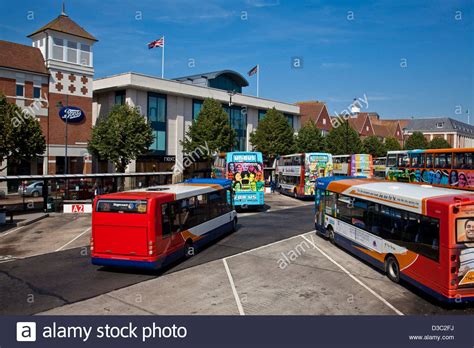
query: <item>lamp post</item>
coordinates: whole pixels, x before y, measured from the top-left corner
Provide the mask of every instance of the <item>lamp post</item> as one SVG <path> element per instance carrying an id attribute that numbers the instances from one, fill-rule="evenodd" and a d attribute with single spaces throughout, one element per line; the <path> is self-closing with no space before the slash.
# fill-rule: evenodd
<path id="1" fill-rule="evenodd" d="M 405 136 L 406 128 L 403 128 L 402 131 L 402 149 L 404 149 L 404 148 L 405 144 L 404 146 Z"/>
<path id="2" fill-rule="evenodd" d="M 68 118 L 69 120 L 68 114 L 66 114 L 65 121 L 66 125 L 65 130 L 65 165 L 64 174 L 68 174 Z M 62 101 L 59 101 L 56 105 L 57 107 L 61 109 L 64 107 Z M 68 107 L 68 96 L 66 93 L 66 107 Z"/>

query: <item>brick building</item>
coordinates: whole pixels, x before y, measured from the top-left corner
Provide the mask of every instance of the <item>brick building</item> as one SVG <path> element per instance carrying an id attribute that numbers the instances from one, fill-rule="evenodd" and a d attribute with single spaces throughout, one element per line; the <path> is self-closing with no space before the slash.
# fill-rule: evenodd
<path id="1" fill-rule="evenodd" d="M 0 40 L 0 91 L 6 95 L 9 101 L 15 103 L 26 111 L 35 115 L 39 121 L 46 140 L 47 148 L 44 156 L 33 163 L 9 164 L 3 175 L 53 174 L 70 173 L 91 173 L 91 156 L 87 153 L 87 143 L 91 136 L 92 120 L 92 83 L 94 73 L 92 47 L 97 40 L 64 13 L 28 36 L 32 41 L 32 47 Z M 73 108 L 82 110 L 82 117 L 73 119 L 69 110 Z M 60 111 L 68 116 L 59 117 Z M 67 161 L 66 158 L 66 137 L 67 139 Z"/>
<path id="2" fill-rule="evenodd" d="M 302 126 L 311 120 L 315 123 L 318 128 L 321 129 L 323 135 L 325 135 L 332 129 L 331 120 L 326 106 L 324 102 L 316 101 L 305 101 L 303 102 L 297 102 L 296 105 L 300 107 L 300 120 Z"/>

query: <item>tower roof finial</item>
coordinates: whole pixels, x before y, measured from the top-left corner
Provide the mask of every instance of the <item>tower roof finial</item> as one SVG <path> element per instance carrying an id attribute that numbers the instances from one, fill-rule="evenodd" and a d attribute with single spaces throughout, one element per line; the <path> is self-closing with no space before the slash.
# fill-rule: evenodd
<path id="1" fill-rule="evenodd" d="M 65 3 L 63 0 L 62 5 L 62 10 L 61 15 L 63 16 L 67 16 L 66 12 L 65 11 Z"/>

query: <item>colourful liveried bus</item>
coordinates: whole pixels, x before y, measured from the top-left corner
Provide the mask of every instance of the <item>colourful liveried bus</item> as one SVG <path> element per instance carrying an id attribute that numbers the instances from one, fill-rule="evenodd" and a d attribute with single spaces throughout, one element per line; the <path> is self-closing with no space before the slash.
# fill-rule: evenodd
<path id="1" fill-rule="evenodd" d="M 300 153 L 282 156 L 279 157 L 276 162 L 277 188 L 281 193 L 291 195 L 297 198 L 309 197 L 314 196 L 314 185 L 317 178 L 332 175 L 333 166 L 332 155 L 328 153 Z"/>
<path id="2" fill-rule="evenodd" d="M 474 148 L 465 148 L 461 149 L 442 149 L 420 150 L 390 151 L 387 154 L 387 164 L 386 179 L 392 181 L 426 184 L 451 188 L 456 188 L 464 190 L 474 190 Z"/>
<path id="3" fill-rule="evenodd" d="M 369 178 L 373 177 L 374 173 L 374 169 L 373 165 L 372 156 L 369 154 L 353 154 L 351 155 L 334 155 L 333 157 L 334 175 L 339 176 L 363 176 Z"/>
<path id="4" fill-rule="evenodd" d="M 377 157 L 373 159 L 374 177 L 384 179 L 386 174 L 386 157 Z"/>
<path id="5" fill-rule="evenodd" d="M 397 282 L 403 279 L 440 300 L 450 302 L 474 301 L 474 194 L 470 192 L 423 185 L 414 185 L 407 183 L 396 183 L 372 179 L 329 177 L 317 180 L 315 200 L 316 208 L 315 225 L 317 233 L 328 238 L 331 242 L 344 248 L 366 261 L 383 270 L 392 281 Z"/>
<path id="6" fill-rule="evenodd" d="M 212 170 L 212 176 L 218 178 L 224 178 L 232 180 L 232 185 L 234 192 L 234 205 L 238 207 L 263 207 L 264 203 L 264 175 L 263 158 L 261 152 L 227 152 L 216 157 Z"/>
<path id="7" fill-rule="evenodd" d="M 91 255 L 93 264 L 103 266 L 116 266 L 154 269 L 183 257 L 191 257 L 197 248 L 224 234 L 237 229 L 237 215 L 227 197 L 231 192 L 231 181 L 224 179 L 192 179 L 179 184 L 158 186 L 140 190 L 115 193 L 97 196 L 94 201 L 92 217 Z"/>

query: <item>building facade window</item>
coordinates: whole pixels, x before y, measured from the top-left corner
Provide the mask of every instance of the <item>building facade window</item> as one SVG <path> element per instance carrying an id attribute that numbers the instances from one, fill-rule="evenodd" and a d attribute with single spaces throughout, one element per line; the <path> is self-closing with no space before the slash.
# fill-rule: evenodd
<path id="1" fill-rule="evenodd" d="M 213 79 L 209 80 L 209 87 L 229 91 L 233 91 L 237 93 L 241 93 L 242 89 L 240 85 L 232 79 L 224 75 L 221 75 Z"/>
<path id="2" fill-rule="evenodd" d="M 193 99 L 193 103 L 192 116 L 193 120 L 197 120 L 199 113 L 202 108 L 203 102 L 202 100 Z"/>
<path id="3" fill-rule="evenodd" d="M 265 116 L 267 111 L 265 110 L 259 109 L 258 112 L 258 122 L 260 122 Z"/>
<path id="4" fill-rule="evenodd" d="M 118 105 L 124 105 L 125 103 L 126 92 L 125 90 L 115 91 L 115 104 Z"/>
<path id="5" fill-rule="evenodd" d="M 16 96 L 24 97 L 24 85 L 20 84 L 16 84 Z"/>
<path id="6" fill-rule="evenodd" d="M 90 45 L 85 44 L 81 44 L 80 57 L 80 64 L 88 66 L 91 66 L 91 49 Z"/>
<path id="7" fill-rule="evenodd" d="M 288 123 L 290 126 L 290 127 L 294 128 L 294 116 L 290 114 L 284 114 L 284 115 L 287 119 Z"/>
<path id="8" fill-rule="evenodd" d="M 33 98 L 38 99 L 36 98 L 40 98 L 41 94 L 41 88 L 39 87 L 34 86 L 33 89 Z"/>
<path id="9" fill-rule="evenodd" d="M 148 95 L 147 112 L 147 116 L 150 124 L 153 130 L 154 140 L 153 144 L 150 146 L 150 150 L 155 154 L 164 155 L 166 154 L 166 142 L 167 138 L 166 134 L 167 128 L 167 118 L 166 114 L 167 110 L 167 100 L 165 95 L 149 92 Z"/>
<path id="10" fill-rule="evenodd" d="M 53 38 L 53 43 L 52 58 L 56 60 L 60 60 L 63 61 L 64 59 L 64 43 L 63 39 L 55 38 Z"/>
<path id="11" fill-rule="evenodd" d="M 243 112 L 241 107 L 235 106 L 230 107 L 228 106 L 223 106 L 224 109 L 229 116 L 230 120 L 231 127 L 236 131 L 236 137 L 237 143 L 234 150 L 239 151 L 246 151 L 247 125 L 247 114 Z"/>
<path id="12" fill-rule="evenodd" d="M 77 48 L 78 44 L 75 42 L 71 41 L 67 41 L 67 62 L 72 63 L 77 63 Z"/>

